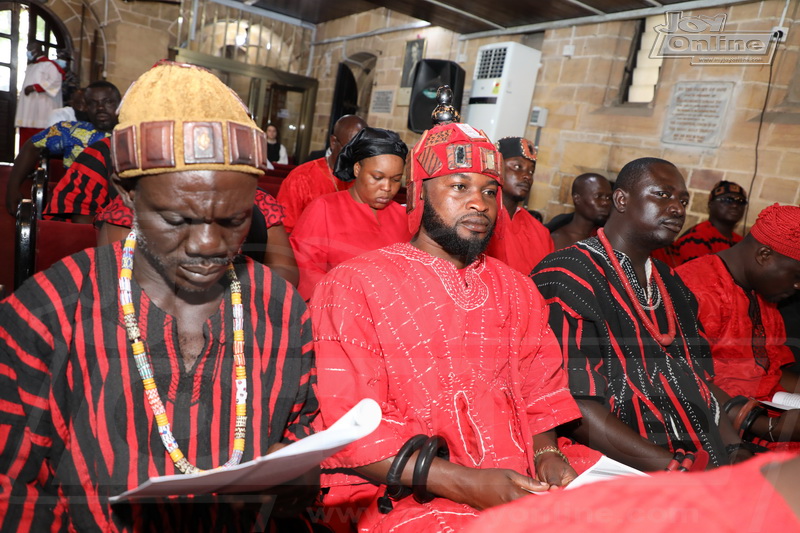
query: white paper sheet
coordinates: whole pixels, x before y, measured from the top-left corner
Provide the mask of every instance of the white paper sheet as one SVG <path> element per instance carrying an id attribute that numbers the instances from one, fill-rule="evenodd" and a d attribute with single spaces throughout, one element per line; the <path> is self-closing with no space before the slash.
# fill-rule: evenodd
<path id="1" fill-rule="evenodd" d="M 609 458 L 603 454 L 598 462 L 581 474 L 566 487 L 566 491 L 572 489 L 600 481 L 614 479 L 620 476 L 648 476 L 648 474 Z"/>
<path id="2" fill-rule="evenodd" d="M 615 479 L 621 476 L 646 476 L 650 475 L 612 459 L 604 455 L 598 461 L 577 477 L 570 484 L 566 486 L 564 490 L 569 490 L 577 488 L 597 482 Z M 543 496 L 553 494 L 558 492 L 543 491 L 545 492 L 532 492 L 532 494 Z"/>
<path id="3" fill-rule="evenodd" d="M 289 481 L 307 472 L 347 445 L 373 432 L 380 423 L 382 414 L 379 405 L 372 399 L 363 399 L 328 429 L 295 442 L 273 453 L 227 469 L 189 475 L 176 475 L 151 478 L 138 487 L 111 498 L 111 504 L 134 499 L 180 495 L 203 494 L 218 492 L 249 492 L 260 491 Z"/>
<path id="4" fill-rule="evenodd" d="M 779 391 L 774 394 L 771 403 L 769 400 L 760 402 L 775 409 L 781 410 L 800 409 L 800 394 L 784 392 L 785 391 Z"/>

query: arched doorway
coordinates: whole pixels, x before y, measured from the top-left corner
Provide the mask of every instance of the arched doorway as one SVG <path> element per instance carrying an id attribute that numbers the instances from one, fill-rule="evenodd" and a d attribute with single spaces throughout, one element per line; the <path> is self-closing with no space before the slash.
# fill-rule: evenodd
<path id="1" fill-rule="evenodd" d="M 57 49 L 65 49 L 71 57 L 73 50 L 72 41 L 66 28 L 60 20 L 47 8 L 31 1 L 0 2 L 0 161 L 12 161 L 14 157 L 15 145 L 14 119 L 18 92 L 24 76 L 26 65 L 26 49 L 29 42 L 35 41 L 41 44 L 50 59 L 55 59 Z"/>
<path id="2" fill-rule="evenodd" d="M 377 56 L 367 52 L 359 52 L 349 56 L 339 64 L 335 86 L 329 125 L 329 136 L 333 131 L 333 126 L 338 119 L 347 114 L 357 114 L 366 120 L 369 107 L 377 60 Z"/>

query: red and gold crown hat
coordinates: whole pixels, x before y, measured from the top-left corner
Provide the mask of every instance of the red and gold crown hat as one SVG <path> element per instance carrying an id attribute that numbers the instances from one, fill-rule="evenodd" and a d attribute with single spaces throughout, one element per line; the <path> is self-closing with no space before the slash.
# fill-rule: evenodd
<path id="1" fill-rule="evenodd" d="M 412 234 L 416 233 L 420 226 L 423 208 L 422 184 L 424 180 L 457 173 L 476 173 L 492 176 L 502 187 L 502 156 L 484 132 L 467 124 L 458 122 L 460 116 L 452 106 L 452 90 L 446 85 L 439 88 L 437 92 L 437 106 L 432 113 L 433 127 L 425 131 L 410 152 L 410 179 L 407 185 L 407 208 L 409 229 Z M 502 208 L 501 196 L 498 192 L 498 203 Z"/>

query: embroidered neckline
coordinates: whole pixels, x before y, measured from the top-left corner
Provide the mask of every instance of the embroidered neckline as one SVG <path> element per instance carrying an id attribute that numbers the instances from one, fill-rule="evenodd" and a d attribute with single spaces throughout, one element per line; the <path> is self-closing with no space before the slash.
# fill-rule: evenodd
<path id="1" fill-rule="evenodd" d="M 486 257 L 483 253 L 472 263 L 463 269 L 457 269 L 455 265 L 449 261 L 434 256 L 415 247 L 409 243 L 398 243 L 383 249 L 385 253 L 404 257 L 409 260 L 417 262 L 429 267 L 438 277 L 444 288 L 455 304 L 467 311 L 474 310 L 484 305 L 489 296 L 489 290 L 481 275 L 486 268 Z"/>

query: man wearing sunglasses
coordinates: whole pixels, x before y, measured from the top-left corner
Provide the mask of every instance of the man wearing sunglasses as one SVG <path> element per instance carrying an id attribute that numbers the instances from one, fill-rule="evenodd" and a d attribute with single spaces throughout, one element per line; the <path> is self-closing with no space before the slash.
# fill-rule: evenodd
<path id="1" fill-rule="evenodd" d="M 669 247 L 658 251 L 664 254 L 655 256 L 671 266 L 676 267 L 693 259 L 710 254 L 714 254 L 731 247 L 738 242 L 742 240 L 742 236 L 735 232 L 734 228 L 742 219 L 748 202 L 743 188 L 738 184 L 724 180 L 717 183 L 710 192 L 708 205 L 709 219 L 690 228 Z"/>

